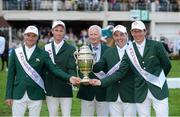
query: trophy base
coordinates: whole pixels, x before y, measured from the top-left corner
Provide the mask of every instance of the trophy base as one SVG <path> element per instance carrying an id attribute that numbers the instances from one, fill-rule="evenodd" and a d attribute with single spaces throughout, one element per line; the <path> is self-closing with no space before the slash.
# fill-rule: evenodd
<path id="1" fill-rule="evenodd" d="M 80 82 L 84 85 L 89 85 L 89 78 L 83 78 Z"/>

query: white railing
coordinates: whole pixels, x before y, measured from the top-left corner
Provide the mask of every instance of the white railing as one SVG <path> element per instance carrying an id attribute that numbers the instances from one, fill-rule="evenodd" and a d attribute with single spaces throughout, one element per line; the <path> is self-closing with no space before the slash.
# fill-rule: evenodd
<path id="1" fill-rule="evenodd" d="M 180 88 L 180 78 L 167 78 L 167 83 L 169 88 Z"/>

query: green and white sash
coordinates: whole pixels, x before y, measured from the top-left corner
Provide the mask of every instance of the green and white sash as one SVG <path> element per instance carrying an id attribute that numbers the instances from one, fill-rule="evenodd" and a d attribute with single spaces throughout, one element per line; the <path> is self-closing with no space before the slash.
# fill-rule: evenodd
<path id="1" fill-rule="evenodd" d="M 25 55 L 23 51 L 23 49 L 24 48 L 20 47 L 16 49 L 15 48 L 15 52 L 19 61 L 25 72 L 29 75 L 31 79 L 41 87 L 44 91 L 46 93 L 45 87 L 44 86 L 44 82 L 41 77 L 33 68 L 33 66 L 32 68 L 26 60 Z"/>
<path id="2" fill-rule="evenodd" d="M 118 70 L 121 62 L 121 60 L 113 66 L 106 74 L 102 71 L 98 72 L 99 73 L 93 73 L 100 79 L 102 79 L 108 76 L 109 76 Z"/>
<path id="3" fill-rule="evenodd" d="M 132 42 L 129 42 L 129 45 L 128 45 L 126 50 L 127 54 L 130 59 L 130 60 L 136 69 L 143 78 L 147 81 L 151 83 L 156 86 L 160 87 L 162 89 L 163 86 L 166 79 L 165 80 L 165 75 L 163 69 L 161 72 L 159 76 L 156 76 L 148 72 L 141 68 L 141 67 L 136 55 Z"/>
<path id="4" fill-rule="evenodd" d="M 45 51 L 47 51 L 48 52 L 51 59 L 54 64 L 55 64 L 54 57 L 52 49 L 52 43 L 48 43 L 50 44 L 46 44 L 45 47 Z"/>
<path id="5" fill-rule="evenodd" d="M 97 73 L 93 73 L 100 79 L 102 79 L 106 77 L 111 75 L 118 70 L 121 62 L 121 58 L 120 61 L 113 66 L 106 74 L 102 71 L 101 71 Z M 119 51 L 118 54 L 119 56 Z M 117 50 L 118 52 L 118 49 Z M 120 56 L 119 57 L 120 59 Z"/>

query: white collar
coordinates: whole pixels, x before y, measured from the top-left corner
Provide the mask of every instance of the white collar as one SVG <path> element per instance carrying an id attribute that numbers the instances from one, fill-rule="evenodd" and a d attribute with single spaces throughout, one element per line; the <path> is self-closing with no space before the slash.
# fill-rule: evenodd
<path id="1" fill-rule="evenodd" d="M 135 42 L 136 46 L 142 48 L 144 48 L 146 43 L 146 39 L 144 39 L 144 41 L 140 44 L 139 44 Z"/>
<path id="2" fill-rule="evenodd" d="M 121 49 L 117 44 L 116 46 L 119 52 L 121 52 L 125 51 L 127 44 L 125 44 Z"/>
<path id="3" fill-rule="evenodd" d="M 36 48 L 36 44 L 34 45 L 30 48 L 25 44 L 25 50 L 30 51 L 32 51 Z"/>
<path id="4" fill-rule="evenodd" d="M 59 43 L 57 44 L 54 40 L 54 46 L 60 48 L 61 48 L 64 43 L 64 40 L 63 40 Z"/>

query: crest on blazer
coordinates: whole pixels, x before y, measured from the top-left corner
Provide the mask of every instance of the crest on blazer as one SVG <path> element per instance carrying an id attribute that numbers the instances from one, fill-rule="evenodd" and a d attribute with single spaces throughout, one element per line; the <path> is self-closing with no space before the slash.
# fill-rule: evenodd
<path id="1" fill-rule="evenodd" d="M 40 62 L 40 59 L 38 58 L 36 58 L 36 62 Z"/>

